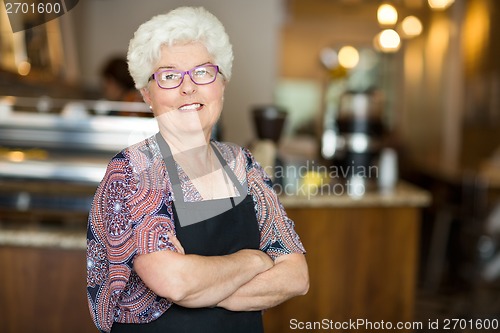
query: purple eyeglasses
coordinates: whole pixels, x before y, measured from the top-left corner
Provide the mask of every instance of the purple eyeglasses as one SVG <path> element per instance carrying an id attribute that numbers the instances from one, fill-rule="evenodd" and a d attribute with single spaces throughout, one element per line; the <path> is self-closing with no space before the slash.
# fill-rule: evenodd
<path id="1" fill-rule="evenodd" d="M 208 64 L 206 65 L 198 66 L 191 69 L 187 71 L 183 71 L 170 69 L 163 69 L 156 72 L 150 77 L 150 80 L 153 79 L 157 82 L 158 86 L 163 89 L 173 89 L 179 87 L 182 83 L 186 74 L 188 74 L 191 79 L 195 84 L 200 85 L 204 85 L 209 84 L 215 81 L 218 73 L 219 73 L 219 67 L 216 65 Z"/>

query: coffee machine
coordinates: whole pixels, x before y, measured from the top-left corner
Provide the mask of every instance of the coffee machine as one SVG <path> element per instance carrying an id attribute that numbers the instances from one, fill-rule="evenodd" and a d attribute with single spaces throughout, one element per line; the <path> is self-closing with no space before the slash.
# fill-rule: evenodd
<path id="1" fill-rule="evenodd" d="M 350 194 L 357 195 L 362 195 L 364 191 L 376 188 L 379 174 L 378 166 L 380 155 L 384 147 L 387 136 L 387 131 L 383 117 L 383 101 L 382 94 L 378 91 L 363 92 L 347 91 L 340 96 L 337 112 L 335 116 L 335 151 L 332 162 L 332 170 L 336 171 L 336 181 L 343 183 Z"/>

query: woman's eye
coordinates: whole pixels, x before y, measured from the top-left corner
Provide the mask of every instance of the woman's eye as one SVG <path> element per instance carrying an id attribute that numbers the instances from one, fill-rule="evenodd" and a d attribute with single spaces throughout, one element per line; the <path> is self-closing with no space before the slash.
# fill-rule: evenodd
<path id="1" fill-rule="evenodd" d="M 178 80 L 179 76 L 177 73 L 162 73 L 161 78 L 161 80 L 165 80 L 163 81 L 170 80 Z"/>
<path id="2" fill-rule="evenodd" d="M 208 74 L 208 71 L 206 69 L 202 68 L 201 69 L 197 69 L 194 73 L 194 75 L 198 77 L 202 77 Z"/>

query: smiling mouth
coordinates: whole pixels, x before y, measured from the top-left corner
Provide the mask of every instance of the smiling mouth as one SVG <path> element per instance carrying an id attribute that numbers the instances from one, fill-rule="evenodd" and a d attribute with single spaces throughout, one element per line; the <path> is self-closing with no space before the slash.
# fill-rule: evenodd
<path id="1" fill-rule="evenodd" d="M 179 108 L 180 111 L 196 111 L 200 110 L 203 105 L 198 103 L 193 103 L 195 104 L 190 104 L 184 105 Z"/>

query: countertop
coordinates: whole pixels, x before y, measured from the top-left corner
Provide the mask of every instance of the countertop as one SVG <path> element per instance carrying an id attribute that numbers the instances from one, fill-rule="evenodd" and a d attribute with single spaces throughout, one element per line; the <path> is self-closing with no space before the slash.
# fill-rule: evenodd
<path id="1" fill-rule="evenodd" d="M 325 191 L 320 195 L 311 195 L 305 194 L 290 196 L 280 196 L 280 200 L 285 208 L 299 208 L 352 207 L 398 207 L 402 206 L 419 207 L 424 207 L 430 204 L 431 200 L 430 193 L 406 182 L 399 182 L 393 190 L 384 192 L 378 191 L 368 191 L 360 196 L 351 196 L 344 194 L 339 195 L 335 194 L 335 190 Z"/>
<path id="2" fill-rule="evenodd" d="M 0 228 L 0 246 L 13 246 L 26 247 L 49 248 L 53 248 L 73 250 L 86 250 L 86 232 L 83 230 L 60 230 L 37 228 L 24 229 L 22 228 Z"/>
<path id="3" fill-rule="evenodd" d="M 410 184 L 402 182 L 397 185 L 393 191 L 385 193 L 377 192 L 368 192 L 359 197 L 354 197 L 346 195 L 324 194 L 314 196 L 308 195 L 280 196 L 280 199 L 285 208 L 303 208 L 307 209 L 316 208 L 340 208 L 351 207 L 355 208 L 368 207 L 424 207 L 430 203 L 431 197 L 429 193 Z M 72 250 L 86 250 L 86 231 L 81 229 L 73 230 L 60 230 L 52 228 L 45 229 L 41 227 L 37 228 L 30 227 L 29 229 L 6 227 L 0 227 L 0 246 L 12 246 L 46 248 L 54 248 Z"/>

